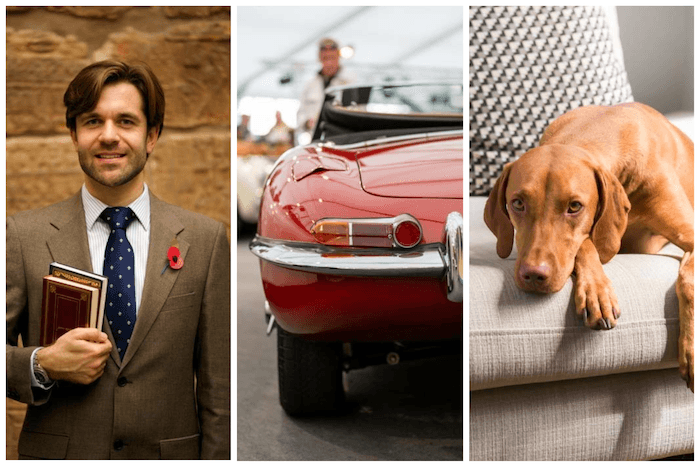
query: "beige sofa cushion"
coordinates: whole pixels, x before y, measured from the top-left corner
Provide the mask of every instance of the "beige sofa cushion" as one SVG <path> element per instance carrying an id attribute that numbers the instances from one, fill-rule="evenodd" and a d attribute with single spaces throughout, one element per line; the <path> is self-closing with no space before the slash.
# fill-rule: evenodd
<path id="1" fill-rule="evenodd" d="M 648 372 L 619 374 L 600 377 L 521 386 L 514 386 L 474 392 L 470 393 L 469 460 L 474 461 L 506 461 L 527 460 L 531 461 L 580 460 L 641 460 L 665 457 L 693 452 L 694 419 L 693 412 L 693 395 L 677 375 L 676 369 Z"/>

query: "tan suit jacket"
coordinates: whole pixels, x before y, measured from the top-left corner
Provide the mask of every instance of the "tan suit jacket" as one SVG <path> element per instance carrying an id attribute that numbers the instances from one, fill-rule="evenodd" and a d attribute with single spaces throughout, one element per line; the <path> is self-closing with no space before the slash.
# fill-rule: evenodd
<path id="1" fill-rule="evenodd" d="M 132 340 L 121 363 L 106 319 L 103 330 L 111 337 L 113 348 L 103 376 L 87 386 L 59 382 L 48 392 L 31 388 L 30 355 L 39 343 L 42 280 L 52 261 L 92 271 L 82 200 L 79 194 L 70 199 L 42 209 L 20 213 L 7 219 L 7 396 L 29 404 L 19 443 L 20 458 L 87 459 L 166 459 L 230 458 L 230 250 L 224 226 L 208 218 L 165 203 L 151 195 L 151 233 L 145 283 Z M 180 270 L 166 269 L 167 251 L 176 236 L 184 263 Z M 16 347 L 20 334 L 25 347 Z"/>

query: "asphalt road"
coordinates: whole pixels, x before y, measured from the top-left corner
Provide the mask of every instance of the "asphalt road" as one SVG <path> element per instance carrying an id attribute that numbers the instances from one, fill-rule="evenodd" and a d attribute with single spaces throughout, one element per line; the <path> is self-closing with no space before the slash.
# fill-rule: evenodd
<path id="1" fill-rule="evenodd" d="M 348 412 L 335 417 L 291 418 L 285 414 L 278 402 L 276 350 L 276 333 L 266 337 L 263 307 L 264 300 L 257 260 L 246 247 L 252 236 L 246 235 L 237 243 L 237 460 L 463 460 L 463 386 L 461 357 L 443 357 L 404 363 L 394 366 L 385 365 L 352 371 L 347 376 L 347 398 L 349 406 Z"/>

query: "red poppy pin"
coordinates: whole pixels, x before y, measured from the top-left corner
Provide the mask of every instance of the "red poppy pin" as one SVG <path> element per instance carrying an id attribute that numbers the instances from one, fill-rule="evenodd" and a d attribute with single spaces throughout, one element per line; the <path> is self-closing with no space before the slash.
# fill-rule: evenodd
<path id="1" fill-rule="evenodd" d="M 167 253 L 167 258 L 168 262 L 164 268 L 163 273 L 164 273 L 168 266 L 174 270 L 178 270 L 183 267 L 184 261 L 181 255 L 179 248 L 179 243 L 175 237 L 171 242 L 171 245 Z"/>
<path id="2" fill-rule="evenodd" d="M 182 258 L 178 247 L 173 246 L 169 248 L 167 255 L 170 262 L 170 267 L 173 269 L 179 269 L 183 266 L 184 262 Z"/>

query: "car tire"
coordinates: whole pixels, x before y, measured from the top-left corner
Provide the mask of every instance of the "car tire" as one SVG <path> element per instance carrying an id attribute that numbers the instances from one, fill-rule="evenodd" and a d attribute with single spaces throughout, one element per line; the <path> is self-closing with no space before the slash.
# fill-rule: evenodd
<path id="1" fill-rule="evenodd" d="M 341 344 L 308 341 L 283 331 L 278 325 L 278 366 L 280 403 L 287 414 L 294 416 L 299 416 L 338 411 L 343 407 L 345 397 L 342 378 Z"/>

